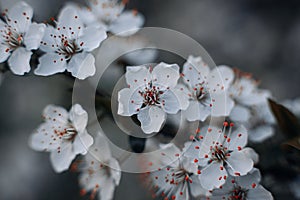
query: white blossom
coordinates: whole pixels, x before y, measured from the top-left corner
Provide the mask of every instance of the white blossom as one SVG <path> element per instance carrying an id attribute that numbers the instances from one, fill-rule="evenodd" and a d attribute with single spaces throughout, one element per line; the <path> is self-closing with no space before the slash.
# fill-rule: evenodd
<path id="1" fill-rule="evenodd" d="M 179 77 L 179 66 L 175 64 L 167 64 L 162 62 L 154 67 L 152 71 L 152 67 L 148 68 L 144 66 L 132 66 L 128 67 L 125 75 L 127 84 L 128 84 L 129 88 L 125 88 L 118 92 L 118 98 L 119 103 L 118 108 L 118 114 L 124 116 L 131 116 L 137 113 L 137 117 L 141 124 L 142 131 L 148 134 L 154 132 L 158 132 L 161 128 L 166 119 L 166 113 L 171 114 L 175 114 L 180 110 L 186 109 L 188 105 L 188 100 L 181 91 L 175 88 Z"/>
<path id="2" fill-rule="evenodd" d="M 185 157 L 182 153 L 176 146 L 172 144 L 167 144 L 162 150 L 161 156 L 157 158 L 152 158 L 155 159 L 152 163 L 156 162 L 161 163 L 158 165 L 164 166 L 156 171 L 150 172 L 147 176 L 150 180 L 150 184 L 154 189 L 155 195 L 165 197 L 171 199 L 181 200 L 179 199 L 187 200 L 191 198 L 190 194 L 194 197 L 205 196 L 209 194 L 208 190 L 205 190 L 201 185 L 198 176 L 200 172 L 198 169 L 198 165 L 191 161 L 191 158 Z"/>
<path id="3" fill-rule="evenodd" d="M 79 14 L 83 20 L 84 24 L 90 26 L 90 25 L 99 28 L 103 29 L 119 36 L 128 36 L 133 34 L 137 32 L 139 28 L 143 25 L 145 20 L 143 16 L 135 10 L 124 10 L 126 5 L 126 1 L 112 0 L 87 0 L 88 7 L 81 6 L 74 4 L 70 4 L 67 6 L 71 6 L 77 9 Z"/>
<path id="4" fill-rule="evenodd" d="M 21 0 L 20 2 L 16 3 L 12 8 L 5 11 L 4 16 L 5 22 L 0 20 L 0 63 L 5 62 L 8 58 L 8 64 L 12 72 L 17 75 L 23 75 L 31 70 L 30 61 L 32 53 L 31 50 L 35 50 L 39 48 L 41 40 L 44 34 L 45 25 L 43 24 L 32 23 L 33 10 L 31 6 Z"/>
<path id="5" fill-rule="evenodd" d="M 95 139 L 95 143 L 90 149 L 88 154 L 84 156 L 83 167 L 80 169 L 81 173 L 79 178 L 79 182 L 82 188 L 83 194 L 91 190 L 91 199 L 95 198 L 98 192 L 98 200 L 112 200 L 115 188 L 115 187 L 119 185 L 121 176 L 121 170 L 118 161 L 112 157 L 109 147 L 105 137 L 99 134 Z"/>
<path id="6" fill-rule="evenodd" d="M 185 113 L 187 120 L 192 121 L 200 120 L 203 121 L 210 115 L 215 117 L 222 116 L 227 116 L 230 112 L 234 105 L 234 104 L 230 97 L 228 96 L 227 91 L 234 77 L 234 73 L 229 67 L 225 66 L 220 66 L 212 70 L 210 70 L 209 66 L 203 61 L 201 57 L 189 56 L 187 61 L 184 65 L 182 74 L 184 80 L 187 85 L 187 88 L 183 87 L 186 93 L 190 99 L 190 103 L 188 108 Z"/>
<path id="7" fill-rule="evenodd" d="M 271 200 L 273 199 L 272 194 L 259 184 L 261 177 L 260 173 L 258 169 L 254 168 L 247 175 L 239 177 L 234 177 L 230 176 L 226 179 L 226 183 L 219 189 L 214 189 L 216 190 L 212 191 L 212 196 L 208 199 L 215 200 L 223 199 L 226 200 L 231 200 L 235 199 L 240 200 L 259 200 L 257 199 L 266 200 Z"/>
<path id="8" fill-rule="evenodd" d="M 50 157 L 51 162 L 53 167 L 56 172 L 60 172 L 64 171 L 68 169 L 71 163 L 78 154 L 82 154 L 83 155 L 87 153 L 88 149 L 93 143 L 93 139 L 88 133 L 86 129 L 87 124 L 88 120 L 88 114 L 79 104 L 74 104 L 68 113 L 64 108 L 53 105 L 49 105 L 44 109 L 43 113 L 44 123 L 42 123 L 32 135 L 29 142 L 31 148 L 38 151 L 42 151 L 51 152 Z"/>
<path id="9" fill-rule="evenodd" d="M 206 132 L 200 131 L 205 133 L 199 136 L 200 139 L 192 142 L 187 142 L 185 146 L 185 155 L 188 157 L 194 158 L 194 162 L 198 164 L 202 168 L 199 176 L 201 185 L 206 189 L 210 190 L 219 187 L 224 184 L 229 174 L 233 176 L 242 176 L 248 173 L 253 167 L 255 156 L 252 151 L 246 150 L 249 148 L 245 148 L 247 141 L 247 131 L 242 125 L 234 129 L 233 124 L 229 124 L 225 122 L 222 130 L 215 127 L 209 127 Z"/>
<path id="10" fill-rule="evenodd" d="M 258 82 L 251 78 L 250 74 L 246 74 L 236 70 L 236 77 L 234 82 L 229 90 L 230 96 L 235 100 L 235 106 L 232 110 L 229 116 L 230 120 L 244 124 L 248 130 L 249 140 L 253 142 L 261 142 L 274 135 L 274 131 L 273 124 L 275 123 L 275 119 L 270 109 L 268 104 L 268 100 L 271 96 L 271 94 L 268 90 L 264 90 L 257 88 Z"/>
<path id="11" fill-rule="evenodd" d="M 46 76 L 66 71 L 71 72 L 73 76 L 79 79 L 84 79 L 95 74 L 95 58 L 90 52 L 97 48 L 100 44 L 107 36 L 105 31 L 91 26 L 84 26 L 76 9 L 72 7 L 66 6 L 61 11 L 56 24 L 56 29 L 52 26 L 48 25 L 45 30 L 45 34 L 42 40 L 40 49 L 46 53 L 39 58 L 39 64 L 35 72 L 36 75 Z"/>

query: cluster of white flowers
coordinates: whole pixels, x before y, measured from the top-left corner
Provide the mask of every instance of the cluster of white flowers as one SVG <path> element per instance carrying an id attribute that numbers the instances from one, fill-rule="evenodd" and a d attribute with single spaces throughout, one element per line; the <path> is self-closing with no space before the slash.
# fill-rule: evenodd
<path id="1" fill-rule="evenodd" d="M 131 87 L 120 91 L 119 96 L 119 110 L 132 110 L 126 115 L 134 115 L 141 108 L 154 106 L 163 108 L 167 105 L 173 108 L 173 115 L 180 110 L 174 108 L 171 103 L 178 102 L 178 98 L 184 99 L 188 97 L 189 105 L 181 108 L 183 116 L 189 121 L 199 121 L 199 128 L 193 133 L 189 133 L 191 141 L 187 141 L 181 151 L 175 146 L 165 148 L 160 158 L 154 157 L 152 162 L 160 162 L 163 168 L 159 167 L 158 171 L 149 173 L 147 177 L 154 188 L 154 193 L 171 199 L 189 199 L 189 195 L 211 199 L 273 199 L 272 195 L 265 189 L 259 185 L 260 177 L 259 171 L 253 167 L 259 160 L 258 155 L 252 148 L 246 147 L 249 138 L 251 142 L 261 142 L 273 134 L 274 119 L 266 101 L 271 97 L 269 91 L 258 89 L 257 84 L 248 74 L 232 69 L 227 66 L 220 66 L 212 70 L 205 63 L 201 57 L 190 56 L 182 68 L 182 76 L 183 81 L 176 86 L 186 96 L 173 96 L 173 100 L 160 102 L 159 91 L 156 96 L 152 96 L 156 103 L 147 104 L 147 96 L 139 89 L 134 88 L 140 96 L 128 91 L 126 101 L 121 101 L 122 93 L 125 90 L 131 91 Z M 127 67 L 126 80 L 129 85 L 131 76 L 127 76 L 133 69 Z M 148 89 L 148 82 L 144 81 L 142 86 Z M 208 116 L 215 119 L 211 125 Z M 153 118 L 145 117 L 151 123 Z M 160 128 L 152 131 L 159 132 Z M 140 104 L 135 104 L 137 99 Z M 135 79 L 140 75 L 134 75 Z M 133 67 L 139 69 L 141 67 Z"/>
<path id="2" fill-rule="evenodd" d="M 123 36 L 127 36 L 133 34 L 144 24 L 144 17 L 136 11 L 123 11 L 125 7 L 125 3 L 121 3 L 117 0 L 88 0 L 90 8 L 79 5 L 71 4 L 65 5 L 60 12 L 57 20 L 51 19 L 55 26 L 39 23 L 32 22 L 33 10 L 31 6 L 24 2 L 18 2 L 11 9 L 6 9 L 3 14 L 5 21 L 0 20 L 0 30 L 1 34 L 0 51 L 0 62 L 7 62 L 10 70 L 17 75 L 23 75 L 31 70 L 30 60 L 33 53 L 32 50 L 40 50 L 45 53 L 39 59 L 39 63 L 34 71 L 35 75 L 47 76 L 62 72 L 66 70 L 71 73 L 73 77 L 80 79 L 84 79 L 95 74 L 95 59 L 91 52 L 96 49 L 107 36 L 107 32 Z"/>
<path id="3" fill-rule="evenodd" d="M 160 133 L 169 115 L 181 114 L 186 123 L 199 123 L 198 130 L 187 130 L 187 135 L 191 135 L 190 140 L 177 144 L 159 145 L 164 152 L 159 156 L 151 157 L 151 163 L 159 163 L 160 168 L 147 174 L 146 178 L 154 189 L 154 195 L 169 199 L 189 199 L 193 197 L 212 199 L 260 199 L 269 200 L 273 199 L 272 194 L 260 185 L 260 172 L 255 166 L 259 161 L 258 155 L 252 148 L 246 147 L 247 143 L 259 143 L 273 136 L 275 119 L 268 105 L 268 98 L 272 98 L 270 91 L 258 89 L 258 82 L 248 74 L 224 65 L 211 69 L 200 56 L 191 55 L 182 66 L 162 62 L 156 65 L 127 66 L 125 76 L 127 85 L 118 92 L 118 115 L 137 118 L 144 134 Z M 84 79 L 94 75 L 96 70 L 93 51 L 99 47 L 104 40 L 112 34 L 124 37 L 135 34 L 144 22 L 143 16 L 134 10 L 124 11 L 126 3 L 115 0 L 88 0 L 88 7 L 72 3 L 66 4 L 59 13 L 57 20 L 53 18 L 50 24 L 32 22 L 33 10 L 26 2 L 19 2 L 3 13 L 3 18 L 0 22 L 1 41 L 0 46 L 0 62 L 7 62 L 9 70 L 15 75 L 25 75 L 33 66 L 35 75 L 46 76 L 67 71 L 75 78 Z M 69 112 L 60 106 L 48 105 L 43 112 L 44 121 L 34 132 L 28 141 L 33 150 L 50 152 L 51 163 L 56 173 L 74 169 L 81 171 L 79 180 L 82 196 L 89 192 L 92 200 L 97 196 L 102 200 L 112 200 L 115 188 L 119 185 L 121 176 L 121 162 L 114 158 L 104 133 L 88 133 L 88 114 L 78 103 L 71 107 Z M 155 57 L 153 53 L 146 55 L 140 54 L 130 54 L 127 58 L 132 63 L 139 62 Z M 38 64 L 31 66 L 31 56 L 39 50 Z M 300 102 L 287 102 L 289 106 Z M 75 159 L 80 156 L 80 160 Z"/>

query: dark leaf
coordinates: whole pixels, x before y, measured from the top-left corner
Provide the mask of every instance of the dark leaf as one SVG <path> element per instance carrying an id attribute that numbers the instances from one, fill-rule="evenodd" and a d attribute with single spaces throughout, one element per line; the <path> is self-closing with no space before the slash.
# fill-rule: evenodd
<path id="1" fill-rule="evenodd" d="M 282 105 L 277 103 L 274 101 L 270 99 L 268 99 L 270 107 L 277 120 L 279 126 L 282 131 L 287 138 L 291 139 L 296 137 L 300 135 L 300 128 L 299 123 L 297 118 L 292 112 Z"/>

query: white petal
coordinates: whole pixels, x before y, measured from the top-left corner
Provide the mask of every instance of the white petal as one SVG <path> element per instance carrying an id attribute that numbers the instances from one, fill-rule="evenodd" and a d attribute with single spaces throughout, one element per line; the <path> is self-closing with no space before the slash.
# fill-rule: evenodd
<path id="1" fill-rule="evenodd" d="M 62 72 L 64 72 L 66 68 L 66 61 L 63 56 L 59 56 L 58 54 L 54 53 L 47 53 L 45 54 L 39 58 L 39 64 L 37 67 L 34 72 L 36 75 L 47 76 Z"/>
<path id="2" fill-rule="evenodd" d="M 69 113 L 69 118 L 73 125 L 75 129 L 79 132 L 83 132 L 85 129 L 87 125 L 88 119 L 88 115 L 86 111 L 80 106 L 82 105 L 77 104 L 73 105 Z"/>
<path id="3" fill-rule="evenodd" d="M 255 128 L 249 130 L 249 140 L 250 140 L 257 143 L 262 142 L 271 137 L 274 135 L 274 128 L 272 126 L 268 125 L 262 125 Z"/>
<path id="4" fill-rule="evenodd" d="M 249 109 L 246 107 L 238 105 L 235 105 L 231 111 L 229 116 L 232 121 L 237 122 L 247 122 L 250 118 L 251 114 Z"/>
<path id="5" fill-rule="evenodd" d="M 242 176 L 248 173 L 253 168 L 253 164 L 254 164 L 252 159 L 246 156 L 243 152 L 237 151 L 233 151 L 232 153 L 231 151 L 229 158 L 228 156 L 226 162 L 231 169 L 231 170 L 228 171 L 230 172 L 232 176 Z"/>
<path id="6" fill-rule="evenodd" d="M 24 75 L 24 73 L 26 73 L 30 71 L 30 61 L 32 53 L 33 52 L 29 51 L 22 47 L 20 47 L 15 50 L 14 50 L 12 54 L 8 60 L 8 64 L 10 67 L 11 71 L 15 74 L 20 75 Z"/>
<path id="7" fill-rule="evenodd" d="M 151 80 L 151 76 L 149 70 L 144 66 L 128 66 L 126 69 L 126 73 L 125 75 L 126 81 L 130 88 L 133 89 L 138 88 L 139 86 L 148 84 Z"/>
<path id="8" fill-rule="evenodd" d="M 109 164 L 111 165 L 108 165 L 112 168 L 110 169 L 111 171 L 111 175 L 114 181 L 115 186 L 116 185 L 119 185 L 121 177 L 121 169 L 119 163 L 115 158 L 111 157 L 110 158 L 110 162 Z"/>
<path id="9" fill-rule="evenodd" d="M 67 70 L 72 73 L 72 76 L 82 80 L 90 76 L 92 76 L 94 75 L 96 70 L 95 65 L 95 59 L 93 55 L 89 53 L 78 53 L 73 56 L 67 66 Z"/>
<path id="10" fill-rule="evenodd" d="M 81 35 L 78 39 L 78 45 L 80 45 L 83 50 L 87 51 L 91 51 L 98 47 L 103 40 L 107 38 L 106 30 L 105 32 L 104 30 L 94 27 L 90 27 L 91 26 L 84 28 L 84 30 L 82 32 L 82 37 Z"/>
<path id="11" fill-rule="evenodd" d="M 187 109 L 188 110 L 183 111 L 183 112 L 186 117 L 188 121 L 194 121 L 198 120 L 202 121 L 206 120 L 206 118 L 210 115 L 211 111 L 210 107 L 206 106 L 202 104 L 197 101 L 193 100 L 191 100 Z"/>
<path id="12" fill-rule="evenodd" d="M 144 23 L 144 18 L 140 13 L 136 13 L 132 11 L 125 11 L 109 26 L 109 30 L 113 33 L 120 36 L 128 36 L 133 34 L 137 32 L 139 29 Z"/>
<path id="13" fill-rule="evenodd" d="M 10 19 L 10 23 L 9 24 L 13 27 L 20 33 L 26 33 L 31 23 L 32 16 L 33 14 L 33 10 L 31 6 L 30 6 L 26 3 L 22 1 L 21 1 L 17 3 L 10 9 L 9 8 L 7 15 L 8 19 Z"/>
<path id="14" fill-rule="evenodd" d="M 248 139 L 248 134 L 246 128 L 242 125 L 241 125 L 229 135 L 228 134 L 228 138 L 230 138 L 228 146 L 229 151 L 230 150 L 237 150 L 246 146 Z"/>
<path id="15" fill-rule="evenodd" d="M 143 103 L 143 99 L 140 94 L 136 91 L 132 91 L 128 88 L 125 88 L 118 92 L 118 103 L 119 101 L 118 108 L 118 114 L 124 116 L 131 116 L 134 114 L 138 113 L 138 111 L 141 107 Z"/>
<path id="16" fill-rule="evenodd" d="M 189 104 L 188 97 L 184 95 L 184 93 L 179 90 L 175 89 L 172 90 L 166 90 L 160 97 L 160 102 L 162 102 L 162 107 L 165 112 L 171 114 L 175 114 L 180 110 L 186 110 Z"/>
<path id="17" fill-rule="evenodd" d="M 139 111 L 138 116 L 137 116 L 139 121 L 141 122 L 141 127 L 144 133 L 149 134 L 155 132 L 159 132 L 163 123 L 165 122 L 166 116 L 165 112 L 160 108 L 155 106 L 147 106 Z"/>
<path id="18" fill-rule="evenodd" d="M 45 29 L 45 24 L 41 24 L 33 23 L 29 26 L 29 28 L 24 38 L 24 43 L 26 47 L 26 49 L 31 50 L 35 50 L 39 48 L 41 41 L 44 35 Z"/>
<path id="19" fill-rule="evenodd" d="M 255 165 L 256 164 L 259 162 L 259 155 L 251 148 L 247 147 L 245 148 L 244 148 L 240 151 L 242 152 L 248 157 L 252 159 Z"/>
<path id="20" fill-rule="evenodd" d="M 234 106 L 234 101 L 229 97 L 227 92 L 221 92 L 217 93 L 211 93 L 211 106 L 212 112 L 211 110 L 211 115 L 215 117 L 226 116 L 228 116 L 233 108 Z"/>
<path id="21" fill-rule="evenodd" d="M 251 184 L 256 184 L 258 186 L 261 179 L 261 176 L 259 170 L 255 168 L 253 168 L 248 174 L 244 176 L 236 177 L 235 179 L 238 185 L 244 189 L 252 189 L 253 187 L 254 186 Z"/>
<path id="22" fill-rule="evenodd" d="M 201 196 L 205 196 L 206 195 L 208 191 L 203 188 L 202 187 L 200 183 L 199 177 L 194 175 L 192 177 L 191 175 L 192 183 L 191 185 L 190 183 L 190 191 L 193 197 L 197 197 L 201 195 Z"/>
<path id="23" fill-rule="evenodd" d="M 88 152 L 89 148 L 93 143 L 93 140 L 92 135 L 91 137 L 85 129 L 84 131 L 79 133 L 75 138 L 73 144 L 73 148 L 74 154 L 80 154 L 84 155 Z"/>
<path id="24" fill-rule="evenodd" d="M 53 27 L 49 25 L 48 24 L 45 28 L 44 33 L 40 47 L 40 51 L 41 50 L 45 52 L 54 52 L 61 46 L 59 46 L 61 43 L 60 38 L 58 37 L 60 34 L 58 30 Z"/>
<path id="25" fill-rule="evenodd" d="M 9 47 L 4 45 L 0 45 L 0 63 L 5 62 L 11 54 L 12 53 L 8 50 L 9 48 Z"/>
<path id="26" fill-rule="evenodd" d="M 202 170 L 201 169 L 201 173 L 199 176 L 200 182 L 203 188 L 208 189 L 206 190 L 211 190 L 219 187 L 225 183 L 226 179 L 224 179 L 224 176 L 227 177 L 227 172 L 224 167 L 222 171 L 221 168 L 222 166 L 223 168 L 223 164 L 224 163 L 220 162 L 213 161 L 212 163 Z"/>
<path id="27" fill-rule="evenodd" d="M 43 111 L 43 116 L 44 120 L 54 123 L 52 122 L 59 122 L 63 124 L 67 124 L 68 122 L 68 113 L 64 108 L 59 106 L 53 105 L 50 104 L 45 107 Z"/>
<path id="28" fill-rule="evenodd" d="M 115 186 L 112 179 L 107 179 L 102 185 L 99 191 L 99 196 L 101 200 L 112 200 L 114 195 Z"/>
<path id="29" fill-rule="evenodd" d="M 67 5 L 60 11 L 58 18 L 57 28 L 59 28 L 61 33 L 65 35 L 70 39 L 75 39 L 79 34 L 81 30 L 84 27 L 79 15 L 77 11 L 73 6 Z"/>
<path id="30" fill-rule="evenodd" d="M 210 93 L 217 93 L 225 91 L 228 89 L 234 78 L 234 73 L 232 69 L 226 66 L 218 66 L 212 70 L 209 76 L 208 83 L 208 85 L 210 89 Z"/>
<path id="31" fill-rule="evenodd" d="M 154 84 L 160 87 L 165 87 L 165 88 L 169 87 L 171 88 L 175 87 L 180 76 L 179 73 L 179 66 L 176 64 L 167 64 L 162 62 L 157 65 L 154 68 L 152 72 L 152 79 L 154 80 L 153 83 Z"/>
<path id="32" fill-rule="evenodd" d="M 197 87 L 197 88 L 201 86 L 199 85 L 204 82 L 208 79 L 208 77 L 210 70 L 209 66 L 203 62 L 202 58 L 200 57 L 189 56 L 187 61 L 188 62 L 184 63 L 182 74 L 183 73 L 184 78 L 185 82 L 189 84 L 192 88 Z"/>
<path id="33" fill-rule="evenodd" d="M 247 199 L 250 200 L 256 200 L 260 199 L 267 200 L 273 200 L 273 197 L 271 193 L 261 186 L 256 188 L 255 188 L 248 191 L 247 194 Z"/>
<path id="34" fill-rule="evenodd" d="M 59 135 L 55 133 L 57 132 L 55 131 L 62 130 L 63 126 L 63 124 L 57 123 L 55 124 L 47 122 L 40 125 L 37 129 L 31 136 L 29 139 L 29 146 L 33 149 L 37 151 L 57 151 L 57 148 L 60 147 L 61 139 Z M 60 128 L 58 127 L 61 126 Z"/>
<path id="35" fill-rule="evenodd" d="M 55 172 L 59 173 L 64 171 L 67 170 L 76 156 L 76 155 L 72 150 L 72 143 L 69 142 L 62 146 L 60 151 L 52 151 L 50 155 L 50 157 L 51 163 L 55 171 Z"/>
<path id="36" fill-rule="evenodd" d="M 106 137 L 105 137 L 99 133 L 98 134 L 94 139 L 94 143 L 91 147 L 89 151 L 93 157 L 93 158 L 102 163 L 107 162 L 112 158 L 111 151 L 110 153 L 110 148 Z"/>

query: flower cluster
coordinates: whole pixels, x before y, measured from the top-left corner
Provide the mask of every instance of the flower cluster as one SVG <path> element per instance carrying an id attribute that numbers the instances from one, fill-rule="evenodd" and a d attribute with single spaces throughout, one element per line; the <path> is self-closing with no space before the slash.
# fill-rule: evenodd
<path id="1" fill-rule="evenodd" d="M 234 70 L 227 66 L 220 66 L 212 70 L 200 57 L 189 56 L 188 60 L 183 66 L 182 76 L 183 82 L 175 86 L 188 97 L 189 103 L 188 109 L 181 112 L 187 121 L 199 121 L 199 127 L 195 132 L 189 133 L 191 141 L 187 141 L 181 150 L 174 146 L 172 152 L 169 147 L 164 150 L 161 157 L 151 158 L 156 162 L 162 163 L 157 171 L 148 173 L 147 178 L 154 189 L 154 196 L 158 195 L 173 199 L 190 199 L 189 195 L 196 197 L 205 197 L 211 199 L 273 199 L 272 195 L 265 189 L 259 185 L 260 177 L 259 171 L 253 166 L 260 161 L 258 155 L 252 148 L 246 147 L 249 138 L 251 142 L 261 142 L 273 134 L 272 124 L 274 124 L 274 118 L 267 104 L 267 99 L 271 97 L 269 91 L 257 89 L 257 82 L 252 79 L 244 73 Z M 135 100 L 134 95 L 131 95 L 131 100 Z M 210 121 L 206 118 L 209 116 L 213 119 Z"/>
<path id="2" fill-rule="evenodd" d="M 141 132 L 158 136 L 154 146 L 163 152 L 158 156 L 149 154 L 149 164 L 159 166 L 156 171 L 149 171 L 145 177 L 152 188 L 153 196 L 168 199 L 186 199 L 196 198 L 219 199 L 259 199 L 270 200 L 274 198 L 260 183 L 261 179 L 259 170 L 255 166 L 259 161 L 259 157 L 253 148 L 247 147 L 248 143 L 253 144 L 260 143 L 274 135 L 275 118 L 267 103 L 272 96 L 269 91 L 258 88 L 259 82 L 249 74 L 224 65 L 216 67 L 209 66 L 202 57 L 190 55 L 182 66 L 163 62 L 156 64 L 139 64 L 151 60 L 156 56 L 156 52 L 143 50 L 124 55 L 124 59 L 133 66 L 126 66 L 125 73 L 126 84 L 117 93 L 118 108 L 115 110 L 109 107 L 104 98 L 100 100 L 101 116 L 115 111 L 118 116 L 131 117 L 140 128 Z M 0 63 L 7 62 L 8 70 L 17 75 L 23 75 L 34 68 L 34 75 L 46 76 L 63 73 L 82 80 L 94 75 L 96 71 L 94 52 L 106 38 L 115 35 L 119 36 L 111 47 L 119 50 L 129 44 L 134 46 L 133 42 L 144 43 L 142 39 L 131 41 L 127 37 L 136 33 L 144 23 L 144 17 L 135 10 L 125 11 L 126 2 L 117 0 L 87 0 L 88 6 L 71 3 L 66 4 L 59 13 L 57 19 L 52 18 L 50 23 L 37 23 L 32 21 L 33 9 L 26 3 L 21 1 L 5 11 L 0 22 Z M 47 105 L 43 112 L 43 122 L 32 134 L 29 140 L 30 147 L 35 150 L 49 152 L 51 163 L 55 172 L 59 173 L 68 170 L 80 172 L 79 179 L 82 195 L 89 193 L 92 200 L 98 196 L 100 200 L 113 199 L 115 187 L 120 185 L 122 160 L 115 158 L 104 132 L 90 131 L 88 121 L 88 114 L 80 104 L 74 104 L 69 111 L 62 107 L 54 105 Z M 165 144 L 159 137 L 164 135 L 162 130 L 169 125 L 167 120 L 180 114 L 185 126 L 185 135 L 188 141 L 182 139 Z M 287 101 L 285 105 L 299 108 L 299 101 Z M 300 109 L 294 109 L 295 114 L 300 116 Z M 190 124 L 197 124 L 197 130 L 191 128 Z M 143 150 L 147 139 L 143 138 L 142 142 Z M 0 81 L 5 70 L 0 70 Z M 96 91 L 101 94 L 99 98 L 103 98 L 102 91 Z M 122 44 L 121 38 L 127 38 Z"/>
<path id="3" fill-rule="evenodd" d="M 107 36 L 107 32 L 126 36 L 134 34 L 143 24 L 144 20 L 143 16 L 136 11 L 123 11 L 125 7 L 125 3 L 120 3 L 116 0 L 88 0 L 90 8 L 75 4 L 68 4 L 63 7 L 58 16 L 58 19 L 51 18 L 52 22 L 55 26 L 47 24 L 32 22 L 33 10 L 28 4 L 22 1 L 15 4 L 12 8 L 8 9 L 3 13 L 4 21 L 0 20 L 0 30 L 1 36 L 0 49 L 1 53 L 0 60 L 1 63 L 7 61 L 9 69 L 13 73 L 17 75 L 23 75 L 31 70 L 31 67 L 35 67 L 34 74 L 42 76 L 47 76 L 63 72 L 66 70 L 74 77 L 82 79 L 95 75 L 95 59 L 91 52 L 100 46 L 102 42 Z M 32 50 L 36 50 L 33 52 L 42 52 L 37 54 L 46 53 L 39 57 L 37 66 L 31 66 L 31 57 L 33 53 Z"/>

